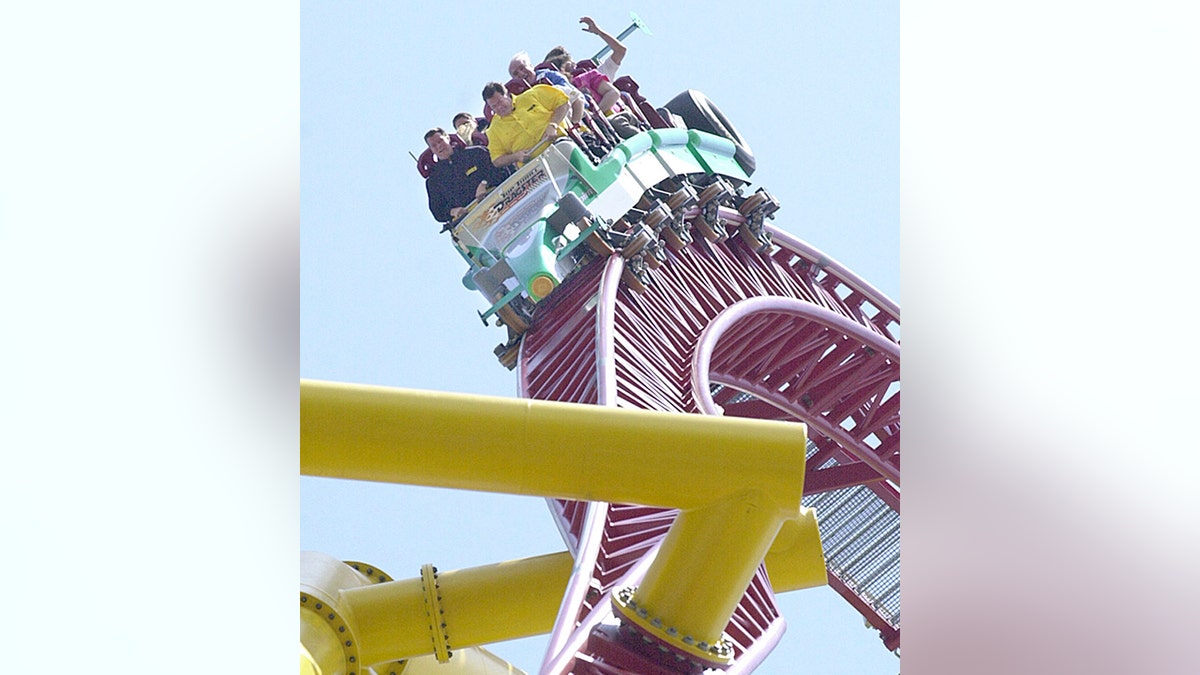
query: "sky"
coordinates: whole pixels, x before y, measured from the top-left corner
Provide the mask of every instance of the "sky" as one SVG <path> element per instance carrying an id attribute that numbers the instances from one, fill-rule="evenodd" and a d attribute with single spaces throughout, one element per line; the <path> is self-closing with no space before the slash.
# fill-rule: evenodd
<path id="1" fill-rule="evenodd" d="M 524 49 L 536 59 L 559 43 L 579 58 L 595 55 L 605 43 L 583 30 L 578 18 L 586 13 L 615 36 L 632 24 L 630 10 L 612 5 L 568 8 L 562 3 L 528 3 L 524 20 L 496 3 L 460 3 L 448 17 L 401 2 L 343 3 L 301 3 L 301 376 L 305 378 L 515 397 L 516 375 L 500 366 L 491 352 L 504 333 L 479 321 L 484 299 L 459 281 L 466 268 L 427 210 L 424 187 L 410 156 L 424 150 L 423 133 L 461 111 L 482 113 L 481 89 L 490 80 L 505 81 L 508 58 Z M 784 206 L 773 223 L 819 247 L 899 302 L 899 172 L 898 3 L 751 3 L 731 21 L 728 3 L 699 2 L 684 12 L 656 5 L 633 8 L 650 30 L 625 37 L 628 52 L 619 71 L 635 78 L 643 95 L 658 106 L 686 89 L 700 90 L 719 106 L 754 150 L 758 166 L 753 185 L 766 187 Z M 397 578 L 415 576 L 424 562 L 451 569 L 558 551 L 564 547 L 544 500 L 304 477 L 300 486 L 300 547 L 375 565 Z M 781 675 L 807 670 L 829 674 L 896 673 L 900 663 L 848 604 L 827 587 L 779 596 L 789 628 L 783 641 L 758 672 Z M 544 653 L 544 636 L 492 646 L 492 650 L 527 671 L 536 671 Z"/>
<path id="2" fill-rule="evenodd" d="M 557 41 L 586 54 L 594 43 L 557 4 L 528 4 L 530 20 L 514 26 L 484 5 L 413 17 L 401 4 L 343 3 L 343 15 L 287 0 L 214 0 L 204 3 L 106 2 L 6 3 L 0 12 L 0 228 L 1 529 L 8 554 L 0 562 L 19 646 L 6 653 L 8 670 L 35 673 L 53 662 L 86 662 L 93 673 L 168 667 L 173 673 L 280 672 L 296 666 L 296 551 L 309 548 L 369 561 L 400 577 L 431 561 L 450 568 L 560 549 L 543 504 L 488 495 L 450 495 L 391 485 L 322 490 L 298 476 L 298 376 L 512 396 L 516 385 L 490 354 L 499 337 L 473 317 L 481 302 L 458 284 L 462 264 L 437 233 L 407 158 L 424 129 L 476 104 L 476 92 L 518 48 L 535 51 Z M 761 181 L 784 203 L 776 224 L 822 248 L 902 303 L 904 314 L 904 668 L 933 675 L 1193 673 L 1200 556 L 1197 461 L 1190 435 L 1200 363 L 1193 355 L 1192 290 L 1200 284 L 1189 234 L 1200 222 L 1200 107 L 1195 8 L 1170 0 L 1087 6 L 1063 0 L 996 4 L 906 0 L 891 19 L 869 7 L 856 23 L 836 14 L 835 3 L 715 5 L 689 14 L 632 7 L 592 15 L 611 31 L 637 10 L 656 34 L 631 36 L 629 70 L 656 101 L 692 86 L 710 95 L 753 143 Z M 834 606 L 809 614 L 787 605 L 786 671 L 817 672 L 893 673 L 893 665 L 860 664 L 840 640 L 875 640 L 853 617 L 837 619 Z M 514 650 L 509 657 L 526 668 L 540 659 Z"/>

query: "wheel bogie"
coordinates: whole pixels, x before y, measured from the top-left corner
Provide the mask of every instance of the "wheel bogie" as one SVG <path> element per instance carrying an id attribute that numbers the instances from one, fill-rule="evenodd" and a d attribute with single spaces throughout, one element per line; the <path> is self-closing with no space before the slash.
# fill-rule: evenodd
<path id="1" fill-rule="evenodd" d="M 715 243 L 725 238 L 720 234 L 702 217 L 697 217 L 693 222 L 693 226 L 697 229 L 704 238 L 711 242 Z"/>
<path id="2" fill-rule="evenodd" d="M 648 290 L 647 281 L 643 279 L 644 275 L 638 273 L 629 267 L 626 267 L 622 274 L 622 279 L 627 286 L 633 291 L 637 293 L 643 293 Z"/>
<path id="3" fill-rule="evenodd" d="M 523 334 L 529 329 L 529 325 L 510 305 L 506 305 L 499 308 L 496 313 L 500 320 L 516 334 L 519 335 Z"/>

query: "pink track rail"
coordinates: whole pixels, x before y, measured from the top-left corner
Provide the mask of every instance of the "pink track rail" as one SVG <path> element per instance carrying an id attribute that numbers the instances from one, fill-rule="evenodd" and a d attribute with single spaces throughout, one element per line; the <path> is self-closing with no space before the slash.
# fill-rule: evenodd
<path id="1" fill-rule="evenodd" d="M 754 252 L 735 236 L 715 244 L 701 239 L 669 255 L 644 293 L 635 293 L 620 282 L 624 262 L 619 254 L 585 266 L 544 302 L 523 341 L 518 364 L 520 392 L 523 397 L 621 407 L 803 421 L 809 425 L 809 452 L 804 502 L 818 511 L 831 586 L 875 627 L 887 649 L 899 648 L 899 503 L 900 465 L 899 308 L 873 287 L 818 250 L 782 230 L 767 226 L 776 247 L 770 254 Z M 611 675 L 696 672 L 696 666 L 678 662 L 613 626 L 612 592 L 637 583 L 677 512 L 634 505 L 548 500 L 552 514 L 576 562 L 540 674 Z M 785 627 L 764 569 L 761 565 L 725 631 L 736 647 L 731 673 L 751 673 L 777 643 Z M 742 220 L 736 211 L 721 210 L 731 223 Z"/>

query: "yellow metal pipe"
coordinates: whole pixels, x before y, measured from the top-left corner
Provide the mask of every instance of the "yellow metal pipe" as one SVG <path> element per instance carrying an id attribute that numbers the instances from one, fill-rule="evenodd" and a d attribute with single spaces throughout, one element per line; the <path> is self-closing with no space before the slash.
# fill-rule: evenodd
<path id="1" fill-rule="evenodd" d="M 816 513 L 812 508 L 803 508 L 799 518 L 785 520 L 764 560 L 773 591 L 780 593 L 822 586 L 828 583 L 827 570 L 822 550 Z"/>
<path id="2" fill-rule="evenodd" d="M 301 675 L 333 675 L 348 672 L 346 666 L 347 657 L 340 646 L 337 634 L 330 631 L 325 623 L 316 615 L 310 612 L 300 611 Z"/>
<path id="3" fill-rule="evenodd" d="M 431 656 L 419 657 L 408 659 L 397 675 L 527 675 L 527 673 L 494 654 L 483 648 L 474 648 L 456 649 L 452 658 L 446 662 L 440 662 Z M 388 675 L 389 670 L 376 668 L 376 675 Z"/>
<path id="4" fill-rule="evenodd" d="M 440 596 L 440 608 L 431 624 L 427 617 L 423 583 L 419 578 L 348 589 L 341 593 L 340 605 L 358 636 L 361 662 L 370 664 L 434 653 L 434 642 L 430 630 L 442 630 L 452 654 L 454 649 L 543 634 L 551 630 L 574 562 L 568 552 L 554 554 L 441 573 L 437 577 L 435 592 Z"/>
<path id="5" fill-rule="evenodd" d="M 805 508 L 797 518 L 784 520 L 758 491 L 749 490 L 700 509 L 682 511 L 670 528 L 639 586 L 621 589 L 613 597 L 614 610 L 643 633 L 673 646 L 675 650 L 719 670 L 733 662 L 734 646 L 723 633 L 761 561 L 767 560 L 768 572 L 777 592 L 827 584 L 824 559 L 814 510 Z"/>
<path id="6" fill-rule="evenodd" d="M 637 606 L 646 610 L 651 621 L 662 620 L 664 630 L 677 629 L 681 639 L 689 635 L 697 641 L 712 644 L 717 642 L 784 520 L 763 494 L 750 490 L 720 501 L 705 508 L 681 512 L 665 537 L 658 553 L 633 596 Z"/>
<path id="7" fill-rule="evenodd" d="M 322 670 L 318 664 L 316 659 L 309 653 L 302 643 L 300 647 L 300 675 L 323 675 Z"/>
<path id="8" fill-rule="evenodd" d="M 616 598 L 617 609 L 628 619 L 686 652 L 719 664 L 733 656 L 721 635 L 753 575 L 781 531 L 787 532 L 787 550 L 772 562 L 789 584 L 815 585 L 817 565 L 823 582 L 824 566 L 813 513 L 800 507 L 804 476 L 806 429 L 802 424 L 612 408 L 564 403 L 431 392 L 305 380 L 301 381 L 301 470 L 302 474 L 591 501 L 634 503 L 682 510 L 637 590 Z M 398 638 L 387 634 L 386 614 L 355 608 L 357 617 L 382 635 L 367 642 L 396 645 Z M 464 603 L 462 622 L 481 634 L 503 622 L 492 612 L 468 614 Z M 382 604 L 418 603 L 418 590 L 409 589 L 406 598 L 395 597 Z M 375 588 L 347 590 L 346 596 L 373 597 Z M 568 560 L 563 585 L 556 588 L 558 603 L 570 568 Z M 380 653 L 371 659 L 391 660 L 400 656 Z"/>
<path id="9" fill-rule="evenodd" d="M 441 630 L 451 650 L 542 634 L 551 630 L 574 563 L 570 554 L 563 552 L 437 574 L 433 593 L 438 597 L 432 622 L 425 598 L 426 585 L 421 578 L 373 583 L 344 564 L 324 554 L 305 552 L 301 560 L 301 664 L 325 675 L 361 671 L 362 666 L 433 654 L 435 641 L 432 630 Z"/>
<path id="10" fill-rule="evenodd" d="M 804 476 L 805 428 L 803 424 L 740 418 L 727 418 L 563 403 L 301 380 L 301 474 L 590 501 L 604 501 L 688 509 L 697 508 L 750 487 L 757 488 L 784 517 L 798 516 Z"/>
<path id="11" fill-rule="evenodd" d="M 345 563 L 323 553 L 307 551 L 300 554 L 300 633 L 302 665 L 312 669 L 320 675 L 337 675 L 348 672 L 350 664 L 360 664 L 359 644 L 352 625 L 340 607 L 340 594 L 345 589 L 371 584 L 371 580 Z"/>

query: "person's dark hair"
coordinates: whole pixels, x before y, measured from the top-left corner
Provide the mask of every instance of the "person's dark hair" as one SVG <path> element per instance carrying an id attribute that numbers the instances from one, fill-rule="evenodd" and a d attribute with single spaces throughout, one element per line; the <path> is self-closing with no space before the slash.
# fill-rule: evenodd
<path id="1" fill-rule="evenodd" d="M 548 58 L 545 63 L 551 66 L 557 71 L 565 73 L 564 69 L 564 65 L 571 60 L 568 54 L 561 54 Z"/>
<path id="2" fill-rule="evenodd" d="M 482 97 L 485 102 L 492 96 L 497 93 L 503 93 L 507 96 L 507 89 L 501 84 L 497 82 L 488 82 L 485 86 L 482 92 Z"/>
<path id="3" fill-rule="evenodd" d="M 461 112 L 454 116 L 452 123 L 457 127 L 461 120 L 465 119 L 470 120 L 474 120 L 474 116 L 469 113 L 465 112 Z"/>
<path id="4" fill-rule="evenodd" d="M 422 140 L 428 141 L 429 137 L 440 134 L 443 135 L 446 133 L 442 128 L 438 127 L 434 127 L 426 132 Z"/>
<path id="5" fill-rule="evenodd" d="M 570 54 L 563 46 L 559 45 L 552 48 L 546 55 L 543 61 L 549 61 L 558 56 L 565 56 L 570 59 Z"/>

